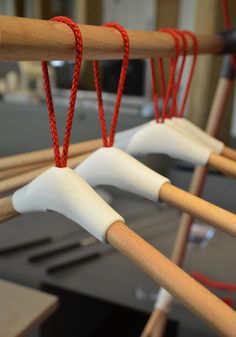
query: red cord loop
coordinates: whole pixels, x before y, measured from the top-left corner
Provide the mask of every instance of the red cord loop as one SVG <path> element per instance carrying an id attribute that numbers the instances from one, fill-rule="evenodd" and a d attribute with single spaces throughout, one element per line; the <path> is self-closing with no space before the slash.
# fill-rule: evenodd
<path id="1" fill-rule="evenodd" d="M 160 31 L 168 33 L 172 36 L 175 42 L 175 47 L 176 51 L 175 56 L 171 58 L 171 67 L 169 80 L 167 89 L 165 92 L 165 86 L 163 66 L 163 62 L 162 58 L 158 58 L 158 70 L 162 97 L 163 101 L 162 122 L 164 122 L 165 118 L 171 118 L 174 116 L 179 117 L 183 117 L 187 99 L 189 92 L 193 75 L 195 68 L 197 59 L 198 51 L 198 43 L 197 39 L 193 33 L 188 31 L 181 31 L 174 29 L 167 28 L 165 29 L 161 29 Z M 177 97 L 180 87 L 181 82 L 183 75 L 186 62 L 186 58 L 188 53 L 188 41 L 186 35 L 192 39 L 193 43 L 193 58 L 188 79 L 179 112 L 178 113 Z M 152 92 L 154 108 L 155 117 L 157 122 L 159 122 L 158 97 L 155 73 L 154 60 L 150 59 L 151 76 L 152 84 Z M 177 65 L 180 54 L 180 44 L 179 37 L 182 41 L 183 49 L 183 54 L 181 62 L 177 77 L 175 82 L 175 78 L 177 70 Z M 169 114 L 167 116 L 167 111 L 169 104 L 170 96 L 172 92 L 172 102 L 169 110 Z"/>
<path id="2" fill-rule="evenodd" d="M 198 41 L 194 33 L 190 31 L 183 31 L 183 33 L 191 38 L 193 42 L 193 57 L 189 75 L 186 86 L 185 92 L 183 98 L 182 103 L 178 117 L 183 117 L 185 109 L 188 96 L 190 88 L 192 81 L 193 76 L 196 65 L 198 53 L 199 46 L 198 45 Z"/>
<path id="3" fill-rule="evenodd" d="M 82 51 L 83 47 L 82 42 L 82 36 L 80 30 L 78 26 L 74 21 L 67 17 L 62 16 L 53 17 L 50 21 L 61 22 L 66 24 L 72 29 L 75 38 L 76 52 L 74 71 L 71 89 L 71 93 L 69 103 L 67 114 L 66 124 L 64 138 L 64 142 L 63 146 L 62 155 L 60 153 L 59 141 L 58 136 L 55 113 L 51 90 L 50 81 L 48 71 L 47 61 L 41 61 L 44 86 L 46 97 L 47 107 L 49 116 L 50 126 L 53 144 L 54 151 L 54 155 L 55 163 L 56 167 L 66 167 L 67 164 L 68 152 L 70 142 L 70 138 L 75 106 L 79 80 L 82 58 Z"/>
<path id="4" fill-rule="evenodd" d="M 129 54 L 129 39 L 128 34 L 124 28 L 120 25 L 116 23 L 107 23 L 102 26 L 111 27 L 117 29 L 121 33 L 124 43 L 124 48 L 123 61 L 121 69 L 117 92 L 117 94 L 111 125 L 109 139 L 108 138 L 106 123 L 104 108 L 102 96 L 102 91 L 99 72 L 99 64 L 97 60 L 94 60 L 93 63 L 94 77 L 96 90 L 98 103 L 99 117 L 104 147 L 112 147 L 114 143 L 115 133 L 119 115 L 119 111 L 123 92 L 126 76 L 128 66 Z"/>
<path id="5" fill-rule="evenodd" d="M 173 81 L 173 85 L 172 104 L 170 110 L 169 117 L 171 118 L 178 115 L 178 109 L 177 102 L 177 98 L 180 87 L 181 82 L 184 70 L 188 48 L 187 40 L 184 33 L 182 31 L 174 29 L 175 30 L 172 29 L 173 32 L 177 33 L 177 35 L 179 35 L 182 41 L 183 45 L 183 54 L 181 63 L 177 78 L 176 85 Z"/>
<path id="6" fill-rule="evenodd" d="M 164 73 L 163 68 L 163 62 L 162 58 L 158 58 L 158 66 L 160 82 L 162 99 L 163 99 L 163 107 L 162 111 L 161 122 L 165 122 L 164 121 L 167 116 L 168 105 L 169 103 L 171 92 L 173 86 L 177 63 L 179 57 L 180 51 L 180 47 L 179 38 L 177 34 L 170 29 L 166 28 L 167 29 L 160 29 L 161 32 L 165 32 L 171 35 L 173 38 L 175 42 L 175 57 L 171 57 L 171 64 L 170 75 L 167 87 L 167 89 L 165 89 Z M 155 74 L 154 60 L 152 58 L 150 61 L 151 72 L 152 86 L 152 91 L 154 107 L 156 122 L 160 122 L 159 114 L 158 101 L 158 97 L 156 81 Z"/>

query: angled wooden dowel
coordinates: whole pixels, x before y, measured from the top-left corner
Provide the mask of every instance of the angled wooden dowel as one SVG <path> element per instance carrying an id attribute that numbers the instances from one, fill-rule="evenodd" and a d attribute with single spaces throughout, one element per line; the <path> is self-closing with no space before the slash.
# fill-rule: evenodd
<path id="1" fill-rule="evenodd" d="M 230 95 L 232 94 L 233 84 L 233 79 L 222 76 L 221 77 L 218 82 L 206 128 L 206 132 L 212 136 L 216 137 L 219 131 L 220 125 L 227 107 Z M 184 259 L 189 236 L 194 217 L 184 212 L 180 219 L 179 227 L 174 246 L 171 259 L 175 263 L 180 266 L 182 266 Z M 168 318 L 168 313 L 158 308 L 154 308 L 152 313 L 145 327 L 141 337 L 163 337 Z M 194 195 L 200 196 L 203 190 L 208 171 L 208 167 L 197 167 L 194 171 L 189 191 Z M 229 159 L 234 159 L 233 156 L 228 155 Z M 225 58 L 226 64 L 230 59 Z M 227 151 L 226 146 L 223 151 L 223 152 Z"/>
<path id="2" fill-rule="evenodd" d="M 202 221 L 207 223 L 233 236 L 236 236 L 236 215 L 232 213 L 210 203 L 196 196 L 174 186 L 171 184 L 167 183 L 163 185 L 160 191 L 160 200 L 188 214 L 197 218 Z"/>
<path id="3" fill-rule="evenodd" d="M 8 178 L 13 177 L 20 174 L 31 171 L 38 168 L 47 166 L 48 165 L 53 164 L 52 162 L 48 161 L 49 162 L 44 162 L 40 163 L 30 164 L 14 168 L 4 169 L 6 170 L 0 170 L 0 181 Z"/>
<path id="4" fill-rule="evenodd" d="M 0 174 L 2 170 L 11 169 L 9 168 L 15 169 L 22 166 L 31 165 L 39 163 L 43 163 L 49 161 L 49 162 L 54 160 L 54 154 L 52 148 L 41 150 L 35 151 L 0 158 Z M 90 152 L 95 150 L 102 146 L 102 139 L 101 138 L 97 139 L 91 140 L 69 145 L 69 157 L 73 157 L 81 155 L 84 153 Z"/>
<path id="5" fill-rule="evenodd" d="M 226 304 L 193 279 L 186 273 L 131 230 L 121 222 L 118 222 L 109 227 L 107 234 L 107 241 L 124 255 L 126 256 L 140 268 L 156 282 L 160 284 L 179 300 L 191 311 L 218 333 L 219 336 L 235 337 L 236 325 L 236 313 Z"/>
<path id="6" fill-rule="evenodd" d="M 211 154 L 209 159 L 208 161 L 208 165 L 216 169 L 226 175 L 232 178 L 236 179 L 236 161 L 227 158 L 216 154 Z"/>
<path id="7" fill-rule="evenodd" d="M 16 189 L 30 182 L 31 181 L 46 170 L 54 166 L 54 162 L 49 164 L 45 165 L 38 168 L 32 169 L 34 170 L 24 172 L 12 177 L 8 178 L 4 180 L 0 181 L 0 193 L 3 193 L 11 191 Z M 68 166 L 72 168 L 76 166 L 90 155 L 90 151 L 89 153 L 85 153 L 79 156 L 69 158 L 68 161 Z"/>
<path id="8" fill-rule="evenodd" d="M 13 205 L 12 198 L 12 196 L 6 196 L 8 197 L 0 198 L 0 223 L 2 223 L 13 218 L 18 216 L 21 215 L 21 214 L 16 211 Z"/>
<path id="9" fill-rule="evenodd" d="M 233 149 L 229 147 L 225 146 L 222 152 L 222 154 L 223 156 L 232 160 L 236 161 L 236 150 Z"/>

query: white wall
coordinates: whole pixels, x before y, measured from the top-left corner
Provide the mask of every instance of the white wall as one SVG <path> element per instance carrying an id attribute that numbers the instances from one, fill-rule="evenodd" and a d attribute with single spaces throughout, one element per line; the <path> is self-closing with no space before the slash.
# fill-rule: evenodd
<path id="1" fill-rule="evenodd" d="M 114 21 L 119 23 L 128 29 L 134 29 L 151 30 L 155 29 L 155 15 L 156 13 L 155 6 L 156 0 L 145 0 L 147 1 L 139 0 L 103 0 L 103 22 Z"/>

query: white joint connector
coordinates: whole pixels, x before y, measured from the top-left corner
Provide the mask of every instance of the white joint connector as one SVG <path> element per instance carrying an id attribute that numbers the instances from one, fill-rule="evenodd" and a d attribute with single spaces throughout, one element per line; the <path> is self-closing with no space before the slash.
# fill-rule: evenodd
<path id="1" fill-rule="evenodd" d="M 117 132 L 115 136 L 115 140 L 114 147 L 118 148 L 125 151 L 129 143 L 131 138 L 140 130 L 150 123 L 150 122 L 137 126 L 123 131 Z"/>
<path id="2" fill-rule="evenodd" d="M 224 146 L 224 143 L 217 139 L 213 137 L 190 121 L 184 118 L 176 118 L 176 117 L 172 119 L 174 123 L 175 123 L 191 134 L 193 136 L 200 142 L 211 149 L 212 151 L 213 152 L 217 154 L 221 154 L 223 150 Z"/>
<path id="3" fill-rule="evenodd" d="M 174 299 L 173 297 L 168 291 L 161 287 L 158 293 L 158 294 L 154 307 L 155 309 L 159 309 L 159 310 L 168 314 L 170 312 L 172 305 L 174 301 Z"/>
<path id="4" fill-rule="evenodd" d="M 98 239 L 98 240 L 105 241 L 107 231 L 112 224 L 117 221 L 121 221 L 124 222 L 124 219 L 108 205 L 104 201 L 89 185 L 70 168 L 58 168 L 54 167 L 47 170 L 25 186 L 16 191 L 13 195 L 13 205 L 17 212 L 22 213 L 27 213 L 41 211 L 45 212 L 51 210 L 64 215 L 65 216 L 80 225 Z"/>
<path id="5" fill-rule="evenodd" d="M 156 202 L 159 198 L 159 192 L 164 183 L 169 183 L 168 179 L 160 175 L 143 164 L 123 151 L 114 147 L 109 147 L 107 148 L 100 148 L 92 154 L 78 166 L 76 167 L 75 171 L 93 187 L 100 185 L 111 185 L 136 194 Z"/>
<path id="6" fill-rule="evenodd" d="M 205 166 L 212 152 L 209 148 L 187 137 L 182 133 L 176 130 L 169 125 L 165 123 L 157 123 L 154 121 L 149 123 L 143 128 L 135 133 L 131 139 L 127 147 L 126 151 L 132 155 L 143 155 L 151 153 L 160 153 L 168 155 L 173 158 L 180 159 L 195 165 Z"/>

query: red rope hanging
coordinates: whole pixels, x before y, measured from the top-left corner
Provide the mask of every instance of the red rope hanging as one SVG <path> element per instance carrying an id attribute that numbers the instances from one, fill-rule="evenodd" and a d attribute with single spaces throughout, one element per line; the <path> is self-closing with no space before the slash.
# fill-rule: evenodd
<path id="1" fill-rule="evenodd" d="M 102 97 L 102 91 L 99 73 L 99 64 L 97 60 L 93 60 L 93 65 L 95 84 L 98 102 L 98 106 L 100 123 L 104 147 L 112 147 L 114 143 L 115 132 L 118 120 L 120 106 L 124 87 L 126 76 L 128 66 L 129 54 L 129 39 L 128 34 L 124 28 L 120 25 L 116 23 L 107 23 L 102 26 L 111 27 L 117 29 L 121 33 L 124 43 L 124 50 L 123 61 L 121 69 L 117 92 L 117 94 L 111 125 L 109 139 L 108 138 L 104 108 Z"/>
<path id="2" fill-rule="evenodd" d="M 183 46 L 183 53 L 182 60 L 179 71 L 176 83 L 176 85 L 173 81 L 173 85 L 172 89 L 173 91 L 172 100 L 172 104 L 170 110 L 169 117 L 171 118 L 178 115 L 177 96 L 179 91 L 182 78 L 188 49 L 187 40 L 183 32 L 179 30 L 173 29 L 169 29 L 170 33 L 171 31 L 178 34 L 182 40 Z"/>
<path id="3" fill-rule="evenodd" d="M 161 87 L 161 91 L 163 102 L 163 107 L 162 111 L 161 122 L 165 122 L 164 121 L 167 116 L 167 111 L 172 88 L 173 88 L 174 79 L 178 60 L 180 52 L 180 47 L 179 38 L 177 34 L 170 29 L 166 28 L 167 29 L 160 29 L 161 32 L 165 32 L 170 34 L 173 38 L 175 42 L 175 57 L 171 57 L 171 64 L 170 75 L 166 91 L 165 89 L 165 85 L 163 67 L 163 62 L 161 58 L 158 58 L 158 65 L 159 75 Z M 158 98 L 156 81 L 155 72 L 154 61 L 152 58 L 150 61 L 151 71 L 151 75 L 152 91 L 154 107 L 156 122 L 160 121 L 159 117 L 158 102 Z"/>
<path id="4" fill-rule="evenodd" d="M 78 26 L 74 21 L 69 18 L 62 16 L 58 16 L 51 19 L 50 21 L 61 22 L 67 24 L 72 30 L 74 34 L 75 40 L 76 53 L 74 71 L 72 83 L 71 92 L 67 114 L 66 124 L 64 138 L 64 142 L 63 146 L 62 155 L 60 153 L 59 141 L 58 136 L 56 121 L 55 112 L 52 97 L 50 82 L 48 71 L 47 61 L 42 61 L 41 65 L 42 67 L 42 71 L 48 111 L 52 138 L 53 143 L 55 164 L 58 167 L 66 167 L 67 163 L 68 153 L 70 138 L 75 106 L 78 87 L 79 81 L 80 71 L 82 59 L 82 38 L 80 30 Z"/>
<path id="5" fill-rule="evenodd" d="M 192 79 L 196 65 L 198 53 L 198 41 L 194 33 L 190 31 L 183 31 L 184 34 L 189 36 L 192 39 L 193 43 L 193 57 L 189 75 L 185 91 L 183 98 L 182 103 L 180 110 L 180 112 L 178 116 L 182 118 L 184 114 L 186 104 L 190 88 L 192 81 Z"/>

